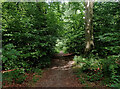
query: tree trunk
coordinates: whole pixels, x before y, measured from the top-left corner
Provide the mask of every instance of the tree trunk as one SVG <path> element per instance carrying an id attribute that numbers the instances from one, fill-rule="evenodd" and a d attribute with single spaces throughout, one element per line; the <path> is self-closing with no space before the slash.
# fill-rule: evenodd
<path id="1" fill-rule="evenodd" d="M 93 37 L 94 39 L 93 34 L 93 26 L 92 22 L 93 14 L 93 0 L 86 0 L 85 3 L 85 53 L 88 53 L 94 46 Z"/>

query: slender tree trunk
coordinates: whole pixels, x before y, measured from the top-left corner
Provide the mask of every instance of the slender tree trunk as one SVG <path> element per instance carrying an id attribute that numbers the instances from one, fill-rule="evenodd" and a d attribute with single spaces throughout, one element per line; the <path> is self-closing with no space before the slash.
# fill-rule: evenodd
<path id="1" fill-rule="evenodd" d="M 86 0 L 85 3 L 85 53 L 88 53 L 94 46 L 93 37 L 94 39 L 93 34 L 93 26 L 92 22 L 93 14 L 93 0 Z"/>

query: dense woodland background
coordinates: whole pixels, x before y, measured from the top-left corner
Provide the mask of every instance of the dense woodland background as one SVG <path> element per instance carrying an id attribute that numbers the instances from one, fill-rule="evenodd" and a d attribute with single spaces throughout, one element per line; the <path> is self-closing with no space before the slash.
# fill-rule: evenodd
<path id="1" fill-rule="evenodd" d="M 33 3 L 27 2 L 3 2 L 2 5 L 2 47 L 3 45 L 2 54 L 2 58 L 3 70 L 18 69 L 15 71 L 16 75 L 15 76 L 11 75 L 14 73 L 3 73 L 3 81 L 11 82 L 15 79 L 17 83 L 22 83 L 25 78 L 23 76 L 25 72 L 41 72 L 41 69 L 45 68 L 49 66 L 52 58 L 55 53 L 59 53 L 61 50 L 65 53 L 72 53 L 76 55 L 73 60 L 74 60 L 76 64 L 81 66 L 80 71 L 87 74 L 88 81 L 96 81 L 100 80 L 104 81 L 104 84 L 110 86 L 120 86 L 120 2 L 93 2 L 93 14 L 92 21 L 94 41 L 94 47 L 87 52 L 85 52 L 86 43 L 84 38 L 86 37 L 85 32 L 86 25 L 85 24 L 85 12 L 86 14 L 85 6 L 85 2 L 70 2 L 66 3 L 56 2 L 52 2 L 48 3 L 44 2 L 31 2 Z M 86 64 L 81 65 L 82 61 Z M 9 78 L 5 77 L 9 75 Z M 80 75 L 81 72 L 77 73 Z M 17 80 L 17 78 L 21 78 Z M 93 71 L 96 70 L 97 72 Z"/>

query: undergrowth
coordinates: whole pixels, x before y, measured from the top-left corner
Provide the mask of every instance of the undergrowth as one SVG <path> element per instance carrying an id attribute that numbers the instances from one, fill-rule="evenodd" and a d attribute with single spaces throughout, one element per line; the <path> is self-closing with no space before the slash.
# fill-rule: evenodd
<path id="1" fill-rule="evenodd" d="M 33 71 L 28 73 L 26 73 L 24 69 L 22 67 L 21 69 L 17 69 L 12 71 L 8 71 L 2 74 L 3 86 L 5 86 L 15 84 L 23 84 L 24 82 L 28 82 L 32 81 L 36 82 L 37 80 L 35 76 L 36 75 L 40 75 L 40 77 L 42 72 L 44 72 L 40 69 L 33 69 Z M 30 77 L 26 74 L 32 74 L 34 73 L 34 75 L 32 79 L 33 80 L 28 80 L 26 79 L 30 79 L 26 77 Z"/>
<path id="2" fill-rule="evenodd" d="M 103 83 L 101 84 L 106 86 L 113 87 L 119 87 L 120 83 L 120 70 L 119 72 L 120 64 L 119 66 L 120 58 L 119 60 L 120 55 L 112 55 L 114 56 L 109 56 L 106 58 L 102 58 L 91 56 L 84 58 L 86 57 L 80 56 L 75 56 L 73 60 L 75 61 L 75 65 L 79 66 L 79 69 L 76 74 L 79 79 L 81 83 L 85 83 L 85 81 L 93 82 L 100 81 Z M 83 73 L 83 75 L 81 78 L 81 74 Z"/>

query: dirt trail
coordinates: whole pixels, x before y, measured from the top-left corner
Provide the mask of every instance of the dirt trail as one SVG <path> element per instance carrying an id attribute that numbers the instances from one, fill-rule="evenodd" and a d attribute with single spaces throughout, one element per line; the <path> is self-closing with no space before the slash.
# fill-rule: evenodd
<path id="1" fill-rule="evenodd" d="M 40 78 L 40 80 L 32 87 L 80 87 L 84 86 L 80 84 L 79 81 L 78 81 L 73 73 L 72 67 L 71 69 L 73 63 L 74 63 L 71 59 L 72 57 L 67 56 L 71 54 L 63 54 L 63 52 L 61 52 L 55 56 L 57 57 L 53 59 L 52 62 L 52 63 L 51 67 L 45 70 L 42 76 L 42 78 Z"/>

